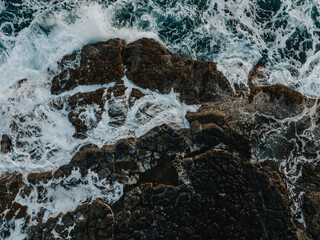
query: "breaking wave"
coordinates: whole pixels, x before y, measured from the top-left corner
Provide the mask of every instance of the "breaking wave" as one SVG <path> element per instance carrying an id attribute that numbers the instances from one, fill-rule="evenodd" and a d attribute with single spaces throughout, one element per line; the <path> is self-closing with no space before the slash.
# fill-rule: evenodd
<path id="1" fill-rule="evenodd" d="M 197 107 L 181 103 L 175 93 L 164 95 L 139 88 L 124 77 L 124 83 L 128 89 L 137 88 L 145 94 L 129 111 L 124 125 L 120 127 L 110 127 L 107 108 L 96 128 L 89 130 L 86 139 L 73 138 L 74 128 L 68 120 L 68 109 L 56 110 L 51 104 L 59 98 L 50 93 L 51 78 L 58 73 L 57 61 L 67 54 L 80 49 L 86 44 L 116 38 L 122 38 L 129 42 L 144 37 L 155 38 L 172 51 L 196 59 L 212 60 L 218 64 L 218 68 L 223 72 L 232 84 L 247 84 L 248 75 L 255 63 L 262 62 L 271 73 L 267 80 L 267 84 L 282 83 L 309 96 L 320 96 L 320 17 L 318 0 L 295 1 L 291 0 L 108 0 L 78 0 L 47 1 L 43 0 L 22 0 L 8 1 L 0 0 L 0 135 L 7 134 L 13 137 L 14 152 L 5 155 L 0 153 L 0 174 L 16 171 L 25 172 L 40 172 L 54 169 L 70 161 L 72 155 L 84 145 L 91 143 L 100 146 L 113 143 L 122 138 L 139 137 L 155 126 L 165 123 L 177 128 L 189 126 L 184 116 L 187 111 L 195 111 Z M 278 161 L 282 160 L 276 151 L 278 134 L 283 132 L 315 110 L 311 108 L 295 118 L 283 120 L 272 119 L 272 128 L 258 129 L 255 135 L 260 136 L 255 152 L 260 160 L 271 154 Z M 280 167 L 293 184 L 299 176 L 299 162 L 318 159 L 319 151 L 311 160 L 300 154 L 298 158 L 287 158 Z M 91 186 L 83 184 L 84 193 L 81 199 L 68 199 L 74 204 L 66 209 L 50 206 L 29 205 L 30 210 L 41 207 L 47 210 L 48 217 L 53 216 L 58 212 L 71 210 L 78 204 L 87 200 L 86 190 Z M 292 151 L 306 151 L 310 129 L 306 129 L 295 139 L 288 142 Z M 77 92 L 88 92 L 103 87 L 107 90 L 111 85 L 82 87 L 63 94 L 64 98 Z M 97 106 L 88 106 L 82 117 L 90 122 L 95 121 L 93 112 Z M 157 107 L 148 110 L 148 115 L 136 115 L 149 104 Z M 97 197 L 102 194 L 97 190 L 93 195 Z M 25 199 L 18 199 L 22 204 Z M 62 196 L 65 190 L 60 189 Z"/>

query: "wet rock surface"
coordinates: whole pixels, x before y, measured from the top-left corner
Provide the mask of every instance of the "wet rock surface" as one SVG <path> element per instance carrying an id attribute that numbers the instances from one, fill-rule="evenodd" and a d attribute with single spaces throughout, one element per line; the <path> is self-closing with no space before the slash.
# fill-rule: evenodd
<path id="1" fill-rule="evenodd" d="M 172 89 L 180 94 L 181 99 L 190 104 L 195 103 L 213 100 L 218 100 L 222 94 L 231 92 L 231 87 L 229 83 L 222 73 L 218 71 L 216 66 L 213 62 L 194 61 L 182 56 L 177 56 L 161 46 L 158 42 L 148 39 L 141 39 L 126 46 L 123 53 L 124 59 L 124 63 L 127 68 L 126 76 L 142 88 L 147 88 L 154 91 L 157 90 L 163 93 L 169 93 Z"/>
<path id="2" fill-rule="evenodd" d="M 106 145 L 102 149 L 91 148 L 78 153 L 68 165 L 62 166 L 56 173 L 48 174 L 29 175 L 28 180 L 36 184 L 35 179 L 43 181 L 63 174 L 66 178 L 74 167 L 80 168 L 84 175 L 89 168 L 97 172 L 100 178 L 117 179 L 126 185 L 124 194 L 120 200 L 112 205 L 108 205 L 100 201 L 82 205 L 72 212 L 63 214 L 31 228 L 32 239 L 58 239 L 51 233 L 55 229 L 61 239 L 68 236 L 74 239 L 81 239 L 84 235 L 88 239 L 155 239 L 228 239 L 242 238 L 281 239 L 297 239 L 296 228 L 291 220 L 286 190 L 282 181 L 278 174 L 269 169 L 265 169 L 258 165 L 252 165 L 247 157 L 236 151 L 219 149 L 213 149 L 200 140 L 192 141 L 194 135 L 187 129 L 176 131 L 165 125 L 154 129 L 141 138 L 121 141 L 112 146 Z M 202 148 L 196 152 L 189 150 L 195 144 L 201 144 Z M 151 138 L 156 139 L 154 145 L 148 144 Z"/>
<path id="3" fill-rule="evenodd" d="M 118 226 L 116 239 L 126 239 L 132 236 L 136 239 L 173 239 L 177 237 L 181 239 L 239 239 L 258 238 L 271 239 L 276 238 L 283 239 L 296 238 L 286 208 L 286 200 L 280 195 L 279 185 L 271 185 L 277 189 L 271 190 L 270 181 L 266 174 L 226 151 L 220 150 L 210 150 L 202 154 L 177 160 L 184 168 L 191 182 L 188 186 L 184 184 L 177 186 L 143 184 L 124 196 L 124 204 L 125 214 L 131 217 L 121 220 Z M 279 228 L 286 229 L 286 232 L 279 232 Z"/>
<path id="4" fill-rule="evenodd" d="M 83 48 L 79 57 L 79 53 L 75 53 L 65 56 L 60 63 L 60 65 L 63 70 L 60 74 L 53 79 L 52 83 L 51 92 L 54 94 L 58 94 L 72 89 L 79 85 L 105 84 L 121 78 L 124 76 L 124 69 L 121 52 L 125 44 L 123 40 L 117 39 L 113 39 L 106 42 L 88 45 Z M 74 68 L 73 64 L 77 63 L 79 60 L 79 68 Z"/>
<path id="5" fill-rule="evenodd" d="M 81 51 L 65 56 L 58 65 L 63 71 L 52 80 L 51 93 L 58 95 L 82 85 L 99 85 L 96 91 L 59 95 L 68 100 L 61 105 L 58 100 L 51 105 L 59 110 L 68 109 L 70 122 L 76 128 L 74 137 L 85 138 L 88 131 L 97 127 L 104 114 L 108 114 L 108 125 L 116 128 L 124 125 L 129 109 L 146 94 L 141 88 L 166 94 L 174 91 L 180 94 L 180 100 L 190 104 L 199 104 L 199 111 L 185 114 L 190 124 L 189 129 L 176 129 L 165 124 L 156 127 L 141 137 L 120 140 L 113 144 L 99 148 L 92 144 L 88 144 L 75 154 L 69 163 L 55 170 L 42 173 L 32 173 L 24 177 L 18 173 L 7 174 L 0 179 L 0 220 L 8 224 L 0 234 L 2 238 L 10 235 L 9 230 L 15 220 L 23 220 L 23 230 L 30 239 L 302 239 L 319 239 L 319 177 L 317 164 L 301 165 L 292 170 L 296 158 L 316 159 L 319 152 L 320 133 L 315 126 L 315 122 L 319 123 L 320 113 L 316 99 L 307 98 L 283 85 L 265 86 L 264 81 L 270 74 L 260 62 L 250 73 L 248 83 L 249 89 L 239 87 L 232 89 L 228 81 L 212 62 L 198 61 L 175 55 L 152 39 L 143 39 L 127 44 L 123 40 L 114 39 L 109 41 L 87 45 Z M 98 200 L 88 197 L 73 210 L 46 218 L 42 208 L 35 216 L 21 199 L 36 199 L 41 203 L 51 202 L 48 189 L 60 187 L 67 190 L 86 183 L 90 180 L 94 183 L 91 187 L 101 191 Z M 306 191 L 302 208 L 305 215 L 306 228 L 297 222 L 291 211 L 293 199 L 299 191 Z M 151 103 L 140 107 L 137 113 L 147 117 L 150 109 L 157 111 L 157 107 Z M 114 202 L 104 196 L 109 193 L 123 195 L 118 201 Z M 124 187 L 117 192 L 107 187 L 117 183 Z M 130 80 L 139 87 L 129 89 L 124 80 Z M 290 184 L 298 187 L 291 192 Z M 261 164 L 256 160 L 268 160 Z M 79 173 L 76 178 L 72 178 L 75 172 Z"/>
<path id="6" fill-rule="evenodd" d="M 213 239 L 255 238 L 268 239 L 297 239 L 296 228 L 291 219 L 285 186 L 277 173 L 269 169 L 264 169 L 258 164 L 252 165 L 246 152 L 242 148 L 234 149 L 235 144 L 229 134 L 216 124 L 207 127 L 208 123 L 200 124 L 201 131 L 195 132 L 191 129 L 175 130 L 165 125 L 155 128 L 145 135 L 137 139 L 123 140 L 114 145 L 107 145 L 100 149 L 95 147 L 86 149 L 77 153 L 69 164 L 63 166 L 54 172 L 30 174 L 27 178 L 29 185 L 19 186 L 24 195 L 28 195 L 31 187 L 37 187 L 40 182 L 48 182 L 54 178 L 59 179 L 67 178 L 74 169 L 79 169 L 84 177 L 91 170 L 97 173 L 100 179 L 107 179 L 111 182 L 116 180 L 125 184 L 124 194 L 118 202 L 109 205 L 99 200 L 79 206 L 76 210 L 50 219 L 29 229 L 30 239 L 64 239 L 68 237 L 75 239 L 113 239 Z M 22 210 L 16 211 L 17 204 L 12 201 L 12 205 L 2 207 L 17 215 L 4 217 L 17 219 L 22 218 L 28 219 L 25 206 L 18 206 Z M 251 149 L 248 140 L 238 134 L 238 141 L 246 143 L 246 148 Z M 220 143 L 225 144 L 225 149 L 215 148 Z M 194 151 L 195 146 L 199 147 Z"/>
<path id="7" fill-rule="evenodd" d="M 216 64 L 212 62 L 198 61 L 191 60 L 185 57 L 176 55 L 163 47 L 159 43 L 152 39 L 146 39 L 145 38 L 126 45 L 123 40 L 116 39 L 105 42 L 88 45 L 79 53 L 81 58 L 80 67 L 76 68 L 70 68 L 70 61 L 75 61 L 77 53 L 66 56 L 60 63 L 61 68 L 65 70 L 53 79 L 51 91 L 55 95 L 72 89 L 79 85 L 92 84 L 105 84 L 122 78 L 125 75 L 138 86 L 163 93 L 169 93 L 172 89 L 181 94 L 180 98 L 190 104 L 195 103 L 213 100 L 219 100 L 223 94 L 231 95 L 232 91 L 228 81 L 221 72 L 217 70 Z M 127 69 L 125 74 L 124 67 Z"/>
<path id="8" fill-rule="evenodd" d="M 304 202 L 304 206 L 306 217 L 306 221 L 308 230 L 314 238 L 315 239 L 319 239 L 320 237 L 320 192 L 315 192 L 317 193 L 309 193 L 305 195 Z"/>
<path id="9" fill-rule="evenodd" d="M 3 135 L 2 138 L 1 143 L 0 141 L 1 147 L 1 152 L 5 153 L 9 153 L 11 150 L 12 146 L 12 142 L 9 136 L 7 135 Z"/>
<path id="10" fill-rule="evenodd" d="M 66 213 L 67 214 L 61 214 L 55 218 L 51 218 L 44 224 L 40 224 L 31 228 L 30 238 L 35 240 L 48 239 L 102 239 L 100 240 L 108 239 L 112 239 L 114 230 L 114 215 L 111 208 L 105 203 L 99 200 L 95 200 L 90 204 L 86 203 L 78 207 L 75 211 Z M 51 233 L 54 231 L 55 234 Z M 58 235 L 60 237 L 55 237 Z"/>

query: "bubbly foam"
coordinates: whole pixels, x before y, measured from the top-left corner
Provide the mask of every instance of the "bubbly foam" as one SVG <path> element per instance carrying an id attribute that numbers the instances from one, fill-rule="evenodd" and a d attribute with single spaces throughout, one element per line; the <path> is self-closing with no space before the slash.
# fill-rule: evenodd
<path id="1" fill-rule="evenodd" d="M 57 61 L 67 54 L 80 49 L 86 44 L 115 38 L 122 38 L 129 42 L 144 37 L 156 38 L 173 51 L 197 59 L 213 60 L 218 63 L 218 68 L 224 73 L 231 83 L 247 83 L 249 72 L 258 61 L 262 61 L 270 71 L 269 84 L 282 83 L 310 96 L 320 96 L 320 83 L 319 0 L 295 1 L 291 0 L 275 1 L 241 0 L 230 1 L 212 0 L 179 0 L 171 1 L 139 0 L 135 1 L 125 0 L 78 0 L 47 1 L 39 0 L 9 1 L 0 0 L 0 135 L 7 134 L 12 137 L 14 152 L 5 155 L 0 153 L 0 175 L 8 172 L 19 171 L 24 173 L 44 171 L 54 169 L 70 161 L 71 157 L 82 146 L 88 143 L 93 143 L 99 146 L 113 143 L 122 138 L 141 136 L 155 126 L 165 123 L 177 128 L 189 126 L 184 116 L 187 111 L 195 111 L 197 106 L 188 106 L 180 102 L 174 92 L 164 95 L 146 90 L 140 89 L 146 95 L 137 101 L 129 110 L 124 124 L 118 128 L 110 125 L 110 119 L 107 113 L 109 105 L 105 105 L 105 111 L 100 122 L 87 132 L 87 139 L 83 140 L 73 138 L 74 128 L 68 120 L 69 109 L 58 110 L 52 107 L 52 102 L 59 101 L 65 102 L 67 97 L 78 92 L 90 92 L 102 87 L 109 88 L 113 84 L 102 86 L 81 86 L 58 97 L 50 94 L 50 82 L 53 76 L 58 74 Z M 314 139 L 313 129 L 307 129 L 292 141 L 292 154 L 287 160 L 276 154 L 271 159 L 281 163 L 280 168 L 287 177 L 289 186 L 293 186 L 301 174 L 300 166 L 305 162 L 316 162 L 319 158 L 319 151 L 313 159 L 304 156 L 308 138 Z M 86 194 L 90 192 L 97 199 L 100 193 L 93 186 L 85 185 L 76 190 L 84 193 L 79 199 L 69 198 L 66 209 L 59 206 L 60 198 L 65 193 L 62 188 L 57 190 L 58 194 L 53 202 L 46 206 L 39 204 L 37 200 L 25 199 L 15 199 L 27 205 L 30 210 L 46 209 L 47 217 L 71 210 L 84 201 L 89 201 Z M 313 109 L 306 109 L 303 116 L 298 116 L 294 119 L 276 120 L 273 125 L 260 129 L 256 134 L 260 136 L 262 141 L 269 140 L 256 154 L 261 161 L 265 159 L 265 151 L 275 150 L 275 143 L 286 141 L 280 137 L 291 124 L 300 121 L 302 117 L 314 115 Z M 87 106 L 81 117 L 89 123 L 96 123 L 94 112 L 98 106 Z M 15 229 L 11 235 L 11 239 L 22 239 L 21 232 L 22 220 L 15 220 Z M 294 188 L 289 189 L 296 202 L 292 206 L 295 213 L 299 212 L 302 194 L 295 196 Z M 128 79 L 124 78 L 127 96 L 134 86 Z M 27 81 L 17 82 L 27 77 Z"/>
<path id="2" fill-rule="evenodd" d="M 5 4 L 4 0 L 1 0 L 0 3 L 0 15 L 5 9 Z"/>
<path id="3" fill-rule="evenodd" d="M 62 213 L 66 213 L 70 211 L 74 211 L 78 206 L 86 202 L 91 202 L 96 199 L 100 199 L 108 204 L 112 204 L 119 200 L 123 193 L 123 186 L 117 182 L 110 183 L 103 179 L 101 181 L 96 173 L 89 171 L 85 177 L 82 177 L 80 172 L 78 170 L 74 170 L 71 175 L 65 178 L 52 179 L 45 183 L 41 182 L 35 185 L 30 183 L 26 180 L 25 181 L 26 186 L 31 189 L 27 195 L 18 194 L 14 201 L 22 205 L 28 207 L 26 214 L 30 217 L 29 227 L 36 225 L 39 221 L 39 213 L 41 213 L 41 221 L 46 222 L 51 217 L 55 217 Z M 13 221 L 9 221 L 3 220 L 0 224 L 0 237 L 3 237 L 4 231 L 9 230 L 11 234 L 9 239 L 23 239 L 27 236 L 27 232 L 23 228 L 26 222 L 17 220 Z M 5 215 L 10 210 L 6 210 L 3 215 Z"/>
<path id="4" fill-rule="evenodd" d="M 57 111 L 50 103 L 56 100 L 56 96 L 51 95 L 49 88 L 52 77 L 58 72 L 57 63 L 64 55 L 80 48 L 85 44 L 117 37 L 122 38 L 129 42 L 142 37 L 151 37 L 158 38 L 155 34 L 138 30 L 134 27 L 130 28 L 118 28 L 113 26 L 112 19 L 113 6 L 107 6 L 94 2 L 81 1 L 77 4 L 72 5 L 71 9 L 65 9 L 59 6 L 49 5 L 44 9 L 45 3 L 40 1 L 31 2 L 27 1 L 22 5 L 22 11 L 29 11 L 36 12 L 31 22 L 15 36 L 3 33 L 2 41 L 7 42 L 6 55 L 2 55 L 3 62 L 0 66 L 0 112 L 1 116 L 0 127 L 0 135 L 7 134 L 13 138 L 13 153 L 4 155 L 0 153 L 1 174 L 14 171 L 29 172 L 51 170 L 68 162 L 81 145 L 91 141 L 99 146 L 130 136 L 139 136 L 152 128 L 162 123 L 170 123 L 181 127 L 186 126 L 186 120 L 181 120 L 181 116 L 187 109 L 184 104 L 179 103 L 174 94 L 163 96 L 159 94 L 148 92 L 148 97 L 141 99 L 138 104 L 142 106 L 150 102 L 160 105 L 161 110 L 154 119 L 145 120 L 142 125 L 132 123 L 128 120 L 124 128 L 112 129 L 107 127 L 107 116 L 100 122 L 98 128 L 90 132 L 86 141 L 73 138 L 74 128 L 68 121 L 68 110 Z M 78 91 L 86 92 L 93 91 L 102 86 L 83 86 L 62 95 L 64 99 Z M 138 108 L 129 112 L 130 120 L 132 119 Z M 26 78 L 28 80 L 17 84 L 17 80 Z M 14 42 L 12 46 L 8 42 Z"/>
<path id="5" fill-rule="evenodd" d="M 269 84 L 282 83 L 298 90 L 307 95 L 314 96 L 320 96 L 319 79 L 319 19 L 319 3 L 312 0 L 301 1 L 283 0 L 274 0 L 271 5 L 268 1 L 248 0 L 227 1 L 209 0 L 198 1 L 190 0 L 166 1 L 162 4 L 152 0 L 145 1 L 116 1 L 115 7 L 116 19 L 120 26 L 139 26 L 143 29 L 158 33 L 162 41 L 172 50 L 189 56 L 193 58 L 212 60 L 218 63 L 219 68 L 232 83 L 247 83 L 248 75 L 253 66 L 259 61 L 264 62 L 267 68 L 273 71 Z"/>
<path id="6" fill-rule="evenodd" d="M 282 119 L 278 119 L 272 116 L 263 115 L 262 117 L 268 120 L 251 132 L 251 138 L 254 142 L 253 153 L 260 161 L 273 161 L 279 165 L 279 169 L 284 176 L 288 188 L 290 199 L 292 202 L 291 209 L 296 218 L 302 223 L 305 224 L 301 208 L 304 192 L 300 191 L 296 188 L 298 180 L 301 178 L 303 165 L 312 163 L 317 164 L 320 160 L 320 154 L 317 123 L 316 114 L 318 103 L 316 100 L 312 107 L 307 107 L 299 114 L 293 117 Z"/>
<path id="7" fill-rule="evenodd" d="M 146 133 L 154 127 L 165 123 L 175 128 L 179 128 L 188 127 L 188 122 L 185 118 L 186 111 L 196 111 L 197 106 L 189 106 L 179 101 L 178 94 L 171 92 L 170 94 L 164 95 L 137 87 L 124 76 L 124 83 L 127 88 L 127 95 L 131 92 L 133 87 L 139 89 L 146 95 L 134 103 L 136 104 L 128 109 L 127 116 L 124 124 L 119 127 L 111 126 L 108 114 L 108 102 L 106 103 L 102 119 L 96 127 L 88 130 L 86 139 L 82 140 L 73 137 L 75 129 L 68 120 L 68 114 L 70 110 L 66 106 L 63 110 L 58 110 L 49 103 L 58 99 L 63 102 L 66 102 L 69 95 L 68 93 L 63 94 L 63 97 L 52 96 L 48 90 L 41 92 L 35 92 L 40 90 L 26 82 L 18 89 L 12 89 L 13 94 L 18 95 L 20 99 L 15 99 L 12 101 L 3 101 L 1 113 L 4 119 L 1 123 L 0 134 L 5 133 L 13 137 L 13 149 L 12 153 L 6 154 L 0 154 L 1 173 L 16 171 L 29 172 L 36 172 L 54 169 L 69 162 L 73 154 L 82 146 L 89 143 L 96 144 L 99 148 L 106 144 L 112 144 L 121 139 L 131 137 L 138 137 Z M 98 106 L 92 105 L 84 106 L 85 110 L 80 117 L 92 125 L 96 121 L 94 112 Z M 90 91 L 103 87 L 101 86 L 89 86 L 87 90 Z M 80 89 L 85 90 L 86 86 L 82 86 L 70 92 L 72 93 Z M 154 107 L 146 112 L 143 109 L 150 105 Z M 107 89 L 114 84 L 104 85 Z M 19 95 L 20 91 L 24 92 Z"/>

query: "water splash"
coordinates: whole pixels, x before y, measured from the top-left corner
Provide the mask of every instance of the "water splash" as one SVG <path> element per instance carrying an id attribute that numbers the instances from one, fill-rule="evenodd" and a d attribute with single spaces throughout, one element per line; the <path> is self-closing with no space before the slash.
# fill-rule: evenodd
<path id="1" fill-rule="evenodd" d="M 84 178 L 79 170 L 73 170 L 70 176 L 61 178 L 53 179 L 46 182 L 41 182 L 37 184 L 33 184 L 25 180 L 25 186 L 30 189 L 25 193 L 20 191 L 14 200 L 17 203 L 27 207 L 26 216 L 30 217 L 27 229 L 25 228 L 26 220 L 13 219 L 15 221 L 6 220 L 5 216 L 0 222 L 0 237 L 3 238 L 6 231 L 10 232 L 10 236 L 5 239 L 24 239 L 27 237 L 28 229 L 40 222 L 46 222 L 51 217 L 56 217 L 61 213 L 65 214 L 69 211 L 73 211 L 80 205 L 86 202 L 91 203 L 93 200 L 100 199 L 108 204 L 112 204 L 119 200 L 123 193 L 123 185 L 117 182 L 110 183 L 105 179 L 100 180 L 97 174 L 89 170 L 88 174 Z M 3 211 L 3 217 L 10 211 L 9 210 Z"/>
<path id="2" fill-rule="evenodd" d="M 291 209 L 297 220 L 304 224 L 303 214 L 301 208 L 303 200 L 303 196 L 304 192 L 298 189 L 299 184 L 297 184 L 301 177 L 303 166 L 311 163 L 316 164 L 320 162 L 320 137 L 318 127 L 317 109 L 318 105 L 318 100 L 314 100 L 313 106 L 305 107 L 301 113 L 293 117 L 282 119 L 278 119 L 273 116 L 258 114 L 255 115 L 256 121 L 259 122 L 251 132 L 251 141 L 253 144 L 253 153 L 261 162 L 266 161 L 272 161 L 278 165 L 280 172 L 284 175 L 291 202 Z"/>

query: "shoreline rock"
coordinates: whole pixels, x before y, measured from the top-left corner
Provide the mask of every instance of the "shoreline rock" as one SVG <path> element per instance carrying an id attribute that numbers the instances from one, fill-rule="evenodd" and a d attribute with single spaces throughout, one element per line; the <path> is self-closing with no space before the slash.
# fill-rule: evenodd
<path id="1" fill-rule="evenodd" d="M 106 145 L 101 148 L 89 145 L 76 153 L 69 163 L 53 171 L 29 174 L 26 178 L 28 183 L 23 182 L 21 174 L 15 173 L 4 176 L 0 179 L 0 190 L 3 194 L 0 204 L 1 221 L 24 219 L 26 231 L 32 239 L 54 239 L 53 230 L 62 238 L 82 239 L 84 235 L 87 239 L 282 239 L 309 239 L 308 235 L 291 216 L 288 190 L 282 175 L 266 162 L 262 165 L 254 160 L 253 150 L 263 149 L 261 129 L 278 129 L 284 137 L 272 151 L 264 153 L 266 158 L 277 156 L 288 158 L 292 151 L 290 142 L 298 138 L 314 121 L 313 116 L 302 117 L 293 123 L 282 121 L 302 114 L 305 108 L 311 108 L 317 102 L 283 85 L 263 86 L 263 65 L 259 64 L 251 71 L 248 90 L 239 89 L 234 91 L 227 80 L 213 62 L 197 61 L 173 54 L 154 40 L 144 38 L 129 44 L 120 39 L 114 39 L 104 42 L 86 45 L 82 50 L 65 56 L 59 64 L 62 72 L 52 79 L 51 93 L 57 95 L 81 85 L 116 83 L 113 87 L 100 89 L 87 93 L 78 93 L 68 97 L 67 106 L 60 106 L 58 102 L 53 104 L 57 109 L 70 108 L 69 119 L 75 128 L 75 137 L 84 138 L 87 130 L 95 127 L 100 120 L 106 103 L 112 107 L 107 110 L 114 127 L 121 126 L 126 115 L 127 108 L 145 94 L 134 88 L 130 95 L 126 96 L 126 89 L 121 79 L 125 76 L 137 86 L 167 94 L 173 90 L 180 94 L 180 100 L 190 104 L 201 104 L 196 113 L 188 113 L 186 117 L 190 123 L 190 129 L 173 129 L 166 125 L 158 126 L 139 138 L 123 139 L 112 145 Z M 68 177 L 77 168 L 84 178 L 92 170 L 99 178 L 110 183 L 117 181 L 124 185 L 124 194 L 117 203 L 107 203 L 100 199 L 84 203 L 75 210 L 50 218 L 44 223 L 40 213 L 38 225 L 28 226 L 30 219 L 26 207 L 13 201 L 19 190 L 28 197 L 31 187 L 41 187 L 41 183 Z M 318 236 L 317 220 L 319 205 L 314 199 L 314 189 L 309 190 L 305 203 L 307 230 L 316 240 Z M 88 124 L 81 116 L 87 106 L 95 106 L 99 109 L 94 111 L 96 122 Z M 310 157 L 317 148 L 314 144 L 302 153 Z M 315 184 L 319 180 L 316 173 L 311 176 Z M 9 233 L 0 231 L 0 237 Z M 306 187 L 298 183 L 303 191 Z M 66 230 L 73 226 L 73 231 Z M 315 136 L 320 138 L 320 132 Z"/>

